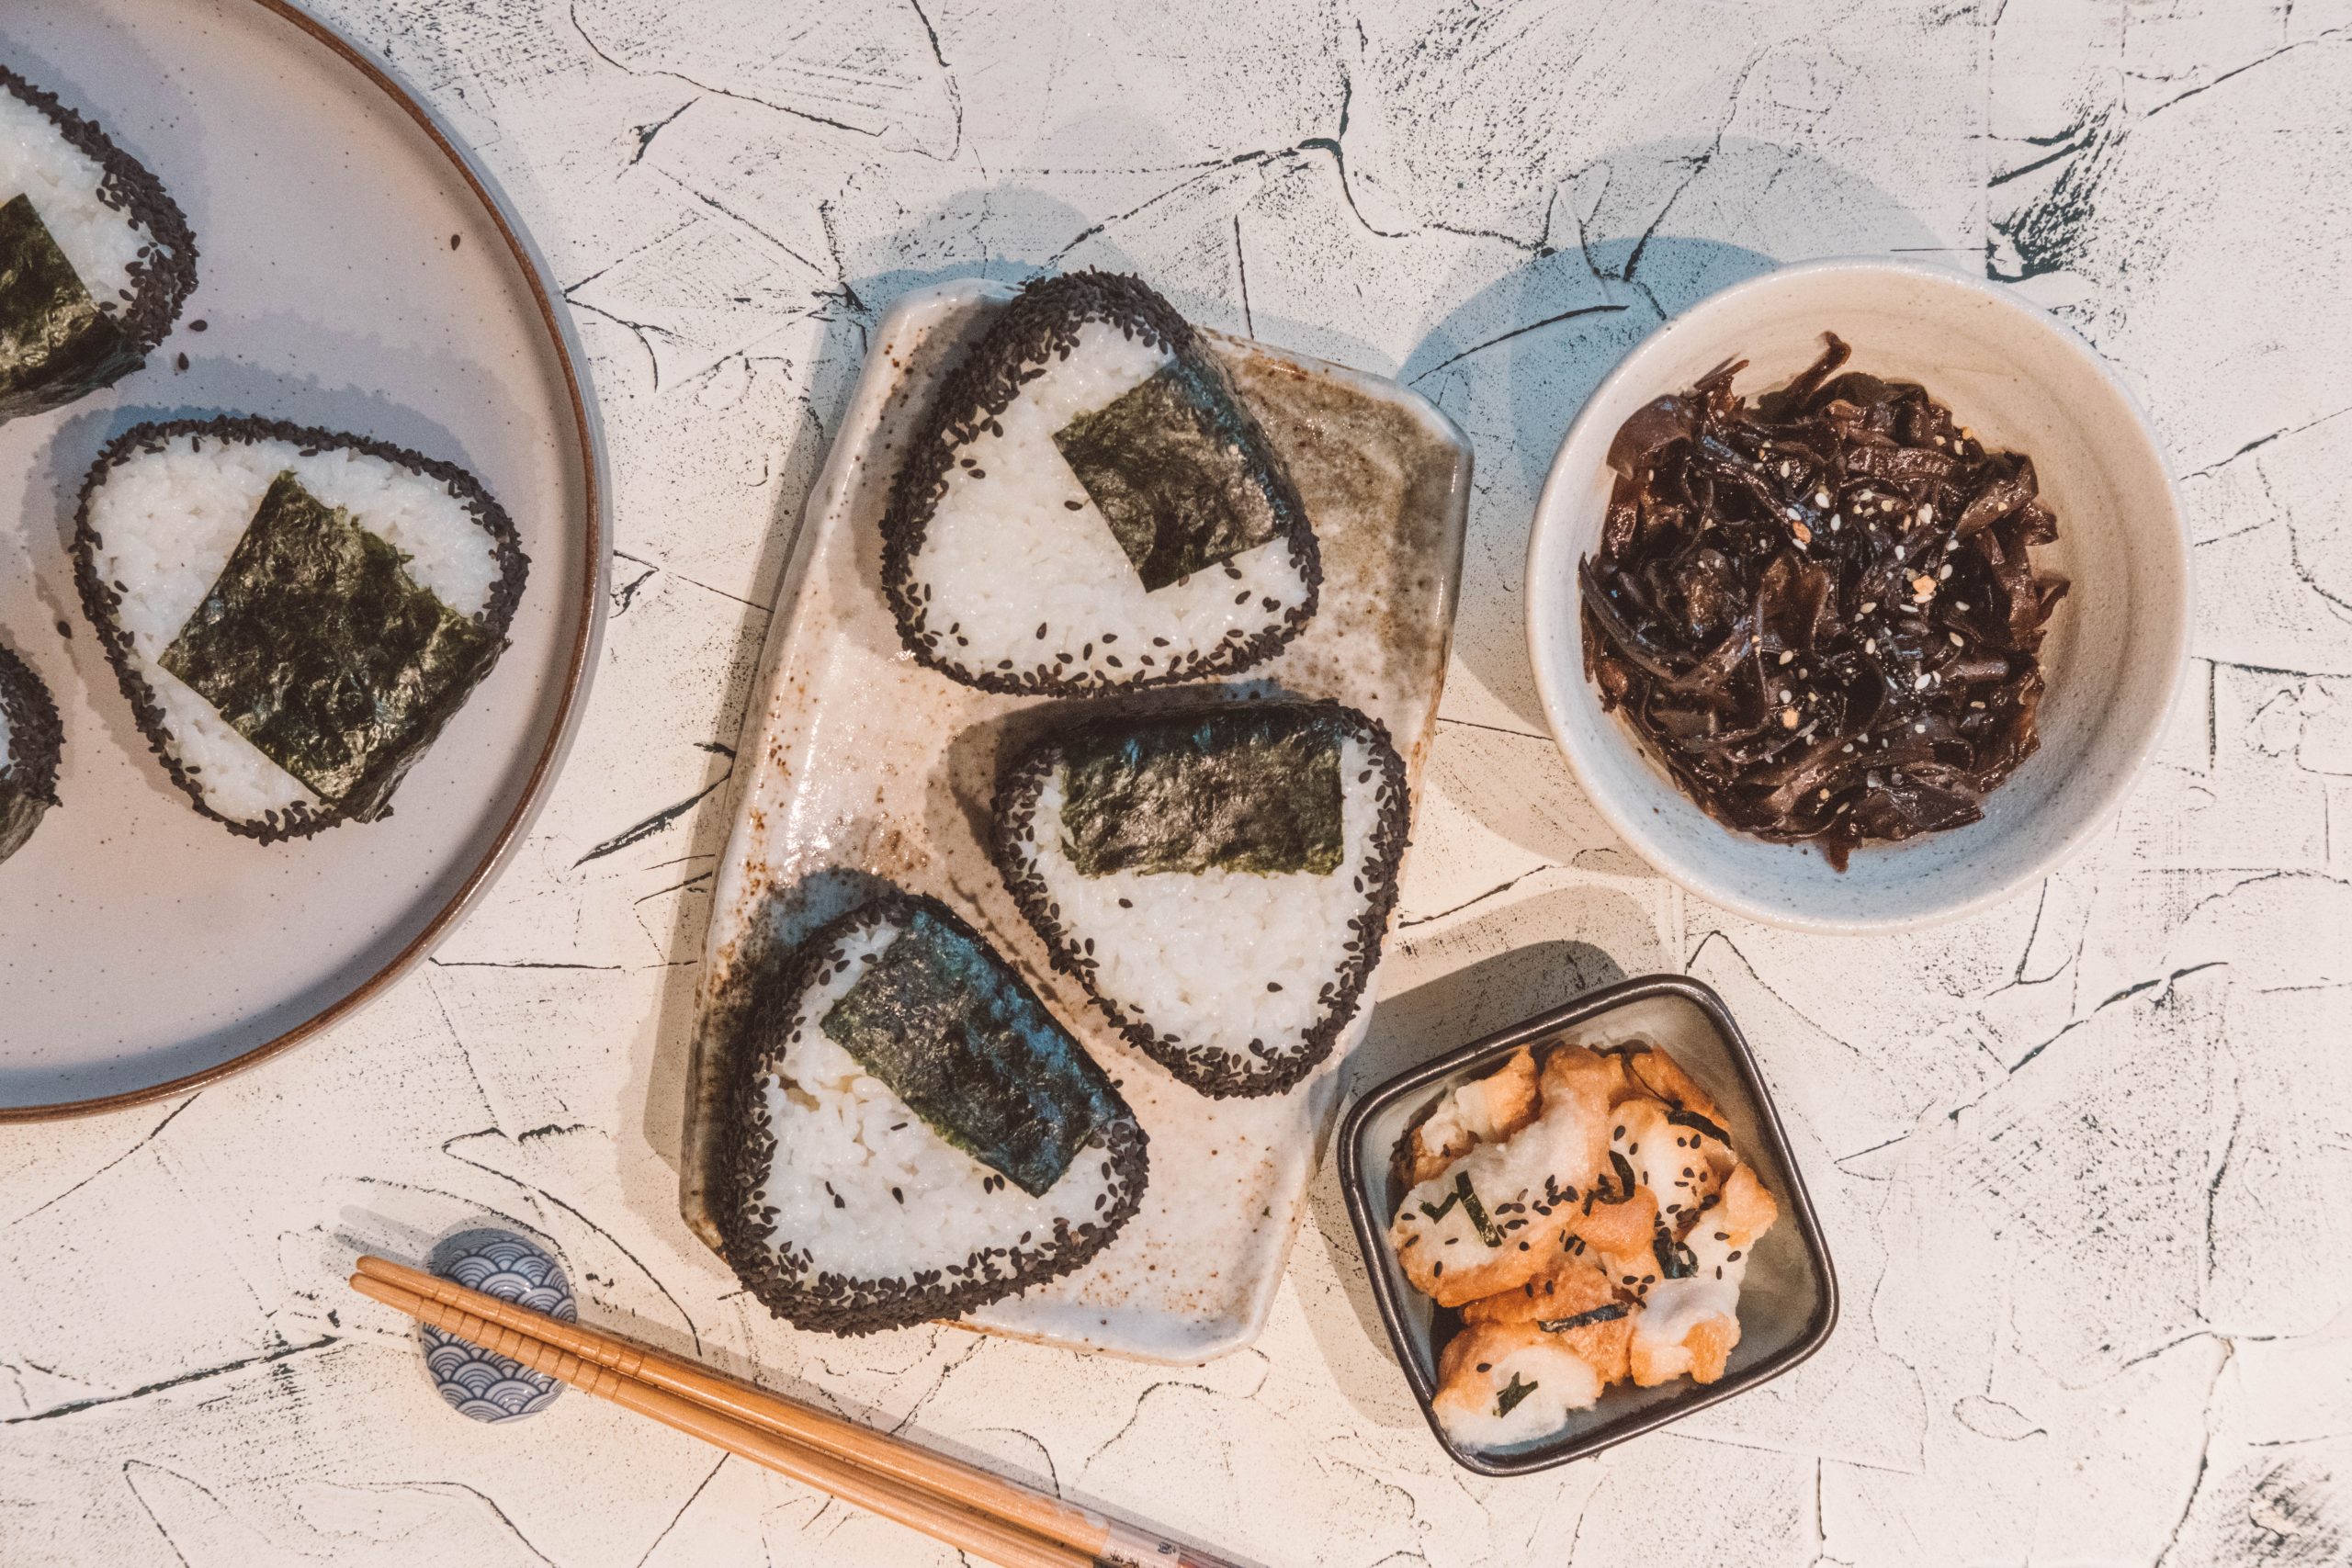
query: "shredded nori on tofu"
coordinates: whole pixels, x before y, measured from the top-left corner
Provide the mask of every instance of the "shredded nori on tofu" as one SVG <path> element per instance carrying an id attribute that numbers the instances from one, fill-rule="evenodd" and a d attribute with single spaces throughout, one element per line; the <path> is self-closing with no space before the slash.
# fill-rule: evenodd
<path id="1" fill-rule="evenodd" d="M 1487 1247 L 1499 1248 L 1508 1240 L 1502 1229 L 1494 1223 L 1474 1189 L 1466 1172 L 1456 1172 L 1454 1191 L 1461 1201 L 1464 1212 Z"/>
<path id="2" fill-rule="evenodd" d="M 1238 706 L 1123 727 L 1100 726 L 1074 739 L 1069 747 L 1062 827 L 1065 852 L 1080 874 L 1091 877 L 1122 872 L 1199 874 L 1215 868 L 1267 874 L 1304 871 L 1328 875 L 1340 864 L 1344 850 L 1340 769 L 1341 729 L 1334 716 L 1305 708 Z"/>
<path id="3" fill-rule="evenodd" d="M 984 942 L 917 907 L 890 942 L 822 1018 L 821 1029 L 949 1142 L 1035 1196 L 1051 1190 L 1094 1130 L 1121 1114 L 1121 1107 L 1101 1070 Z"/>
<path id="4" fill-rule="evenodd" d="M 1539 1330 L 1550 1333 L 1563 1333 L 1626 1317 L 1630 1309 L 1625 1303 L 1612 1303 L 1563 1318 L 1536 1320 Z"/>
<path id="5" fill-rule="evenodd" d="M 210 703 L 254 746 L 322 797 L 362 821 L 379 813 L 399 781 L 489 670 L 504 645 L 499 636 L 450 608 L 407 572 L 402 554 L 341 507 L 319 501 L 288 469 L 274 479 L 217 581 L 157 662 Z"/>
<path id="6" fill-rule="evenodd" d="M 1671 1280 L 1688 1278 L 1696 1274 L 1698 1266 L 1694 1252 L 1673 1235 L 1661 1216 L 1654 1222 L 1653 1254 L 1658 1264 L 1661 1278 Z"/>
<path id="7" fill-rule="evenodd" d="M 1638 1185 L 1636 1175 L 1624 1154 L 1612 1149 L 1610 1153 L 1610 1161 L 1618 1179 L 1617 1190 L 1612 1193 L 1606 1182 L 1595 1182 L 1591 1195 L 1601 1202 L 1613 1205 L 1631 1201 Z"/>
<path id="8" fill-rule="evenodd" d="M 1418 1206 L 1421 1213 L 1433 1222 L 1441 1221 L 1461 1199 L 1463 1193 L 1458 1190 L 1448 1194 L 1441 1203 L 1433 1205 L 1424 1200 Z"/>
<path id="9" fill-rule="evenodd" d="M 1249 426 L 1229 391 L 1193 365 L 1178 359 L 1102 408 L 1079 416 L 1053 435 L 1057 446 L 1110 527 L 1149 592 L 1274 538 L 1283 528 L 1258 475 Z"/>
<path id="10" fill-rule="evenodd" d="M 1540 1382 L 1523 1382 L 1515 1371 L 1509 1385 L 1498 1393 L 1494 1413 L 1497 1417 L 1506 1417 L 1526 1398 L 1540 1387 Z"/>
<path id="11" fill-rule="evenodd" d="M 1729 1134 L 1716 1123 L 1703 1116 L 1689 1111 L 1677 1109 L 1669 1111 L 1665 1118 L 1670 1123 L 1687 1127 L 1728 1145 L 1732 1143 Z"/>
<path id="12" fill-rule="evenodd" d="M 0 421 L 55 406 L 57 388 L 96 389 L 117 379 L 141 364 L 144 354 L 112 316 L 100 309 L 27 195 L 19 194 L 0 206 Z"/>

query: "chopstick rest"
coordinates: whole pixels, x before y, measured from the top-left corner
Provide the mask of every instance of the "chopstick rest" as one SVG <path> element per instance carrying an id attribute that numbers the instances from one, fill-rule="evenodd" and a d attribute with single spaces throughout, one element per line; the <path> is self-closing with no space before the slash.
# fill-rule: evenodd
<path id="1" fill-rule="evenodd" d="M 577 1319 L 576 1301 L 557 1259 L 527 1240 L 505 1231 L 483 1228 L 458 1234 L 436 1245 L 430 1258 L 432 1272 L 463 1286 L 562 1322 Z M 462 1415 L 489 1423 L 511 1421 L 537 1413 L 554 1402 L 563 1385 L 559 1380 L 433 1325 L 420 1322 L 419 1331 L 429 1372 L 444 1400 Z"/>

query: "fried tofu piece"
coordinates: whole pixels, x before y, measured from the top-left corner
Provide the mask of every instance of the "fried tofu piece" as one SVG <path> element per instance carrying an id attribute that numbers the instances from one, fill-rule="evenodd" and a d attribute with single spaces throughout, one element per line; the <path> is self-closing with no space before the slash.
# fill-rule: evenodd
<path id="1" fill-rule="evenodd" d="M 1555 1052 L 1539 1075 L 1540 1112 L 1532 1121 L 1501 1142 L 1481 1143 L 1441 1170 L 1409 1189 L 1392 1221 L 1389 1239 L 1410 1282 L 1442 1305 L 1453 1306 L 1519 1287 L 1545 1269 L 1579 1213 L 1579 1198 L 1589 1188 L 1605 1153 L 1610 1129 L 1600 1059 L 1579 1047 Z"/>
<path id="2" fill-rule="evenodd" d="M 1654 1045 L 1644 1051 L 1627 1055 L 1623 1059 L 1627 1075 L 1644 1092 L 1676 1109 L 1691 1111 L 1721 1125 L 1721 1112 L 1711 1096 L 1669 1054 Z"/>
<path id="3" fill-rule="evenodd" d="M 1707 1130 L 1687 1124 L 1692 1116 L 1645 1093 L 1620 1101 L 1611 1109 L 1611 1154 L 1623 1156 L 1639 1184 L 1653 1190 L 1670 1228 L 1679 1235 L 1696 1218 L 1736 1161 L 1728 1144 Z"/>
<path id="4" fill-rule="evenodd" d="M 1681 1337 L 1671 1339 L 1642 1332 L 1638 1317 L 1631 1327 L 1628 1363 L 1631 1379 L 1638 1387 L 1651 1387 L 1687 1374 L 1697 1383 L 1712 1383 L 1724 1376 L 1729 1355 L 1740 1339 L 1740 1328 L 1736 1313 L 1712 1313 L 1696 1319 L 1681 1329 Z"/>
<path id="5" fill-rule="evenodd" d="M 1604 1258 L 1618 1257 L 1647 1259 L 1660 1210 L 1655 1190 L 1638 1187 L 1630 1199 L 1621 1202 L 1595 1201 L 1588 1209 L 1581 1203 L 1567 1224 L 1567 1231 L 1594 1254 Z"/>
<path id="6" fill-rule="evenodd" d="M 1571 1348 L 1566 1336 L 1547 1333 L 1533 1324 L 1487 1323 L 1467 1325 L 1448 1343 L 1439 1358 L 1439 1385 L 1431 1404 L 1449 1434 L 1466 1447 L 1499 1448 L 1559 1431 L 1570 1412 L 1591 1407 L 1602 1393 L 1605 1378 Z"/>
<path id="7" fill-rule="evenodd" d="M 1777 1202 L 1747 1165 L 1737 1165 L 1723 1183 L 1720 1202 L 1705 1218 L 1726 1234 L 1733 1247 L 1744 1251 L 1774 1224 L 1778 1214 Z"/>
<path id="8" fill-rule="evenodd" d="M 1408 1134 L 1402 1165 L 1408 1186 L 1432 1179 L 1479 1144 L 1504 1141 L 1533 1122 L 1541 1108 L 1536 1064 L 1531 1052 L 1521 1047 L 1495 1072 L 1458 1087 L 1437 1104 L 1428 1118 Z"/>
<path id="9" fill-rule="evenodd" d="M 1465 1325 L 1487 1323 L 1533 1324 L 1558 1337 L 1599 1373 L 1604 1384 L 1626 1379 L 1634 1309 L 1610 1282 L 1597 1264 L 1586 1258 L 1563 1254 L 1544 1275 L 1517 1291 L 1467 1303 L 1461 1310 Z"/>

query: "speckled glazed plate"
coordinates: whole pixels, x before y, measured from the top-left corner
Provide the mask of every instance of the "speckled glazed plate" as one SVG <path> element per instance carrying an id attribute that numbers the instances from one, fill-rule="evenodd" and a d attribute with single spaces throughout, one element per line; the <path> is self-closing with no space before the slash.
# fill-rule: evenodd
<path id="1" fill-rule="evenodd" d="M 797 540 L 779 628 L 766 649 L 765 695 L 740 748 L 748 775 L 718 882 L 691 1084 L 681 1208 L 693 1229 L 717 1247 L 707 1175 L 710 1119 L 729 1063 L 741 981 L 760 956 L 788 945 L 881 880 L 944 899 L 1006 953 L 1118 1082 L 1149 1135 L 1150 1174 L 1141 1208 L 1109 1247 L 1079 1271 L 968 1314 L 967 1325 L 1058 1344 L 1193 1364 L 1248 1344 L 1269 1311 L 1307 1185 L 1335 1109 L 1339 1062 L 1364 1035 L 1370 1006 L 1360 1010 L 1325 1066 L 1287 1094 L 1259 1099 L 1206 1100 L 1125 1043 L 1073 981 L 1056 973 L 983 848 L 1001 750 L 1034 733 L 1052 700 L 987 694 L 921 667 L 904 650 L 882 591 L 879 525 L 902 446 L 944 367 L 982 332 L 1012 290 L 972 280 L 907 295 L 883 325 Z M 1417 786 L 1442 687 L 1458 581 L 1470 477 L 1468 440 L 1431 406 L 1393 382 L 1206 333 L 1292 470 L 1318 536 L 1325 572 L 1320 611 L 1298 639 L 1248 676 L 1303 695 L 1338 698 L 1385 721 Z"/>
<path id="2" fill-rule="evenodd" d="M 198 283 L 177 328 L 141 372 L 67 409 L 0 425 L 0 632 L 54 691 L 66 729 L 60 798 L 27 848 L 0 867 L 0 1121 L 100 1110 L 183 1091 L 290 1046 L 356 1008 L 427 950 L 481 890 L 520 836 L 560 760 L 594 650 L 606 549 L 600 449 L 576 344 L 542 266 L 509 210 L 444 127 L 373 60 L 280 0 L 45 0 L 0 7 L 0 60 L 91 118 L 159 176 L 188 216 L 199 245 Z M 391 818 L 266 848 L 198 817 L 148 750 L 78 603 L 66 547 L 81 476 L 107 440 L 141 420 L 234 412 L 347 430 L 458 462 L 480 476 L 513 516 L 530 558 L 530 575 L 503 660 L 402 785 Z"/>

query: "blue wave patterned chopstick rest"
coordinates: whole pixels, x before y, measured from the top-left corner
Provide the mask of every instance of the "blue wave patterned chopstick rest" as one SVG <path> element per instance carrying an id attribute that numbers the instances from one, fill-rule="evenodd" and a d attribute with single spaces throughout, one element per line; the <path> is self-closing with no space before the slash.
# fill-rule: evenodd
<path id="1" fill-rule="evenodd" d="M 431 1273 L 566 1322 L 577 1320 L 576 1300 L 560 1266 L 546 1251 L 508 1232 L 476 1229 L 450 1237 L 435 1247 L 428 1264 Z M 529 1416 L 551 1404 L 562 1387 L 555 1379 L 432 1326 L 419 1325 L 427 1367 L 442 1397 L 456 1410 L 476 1420 L 496 1423 Z"/>

